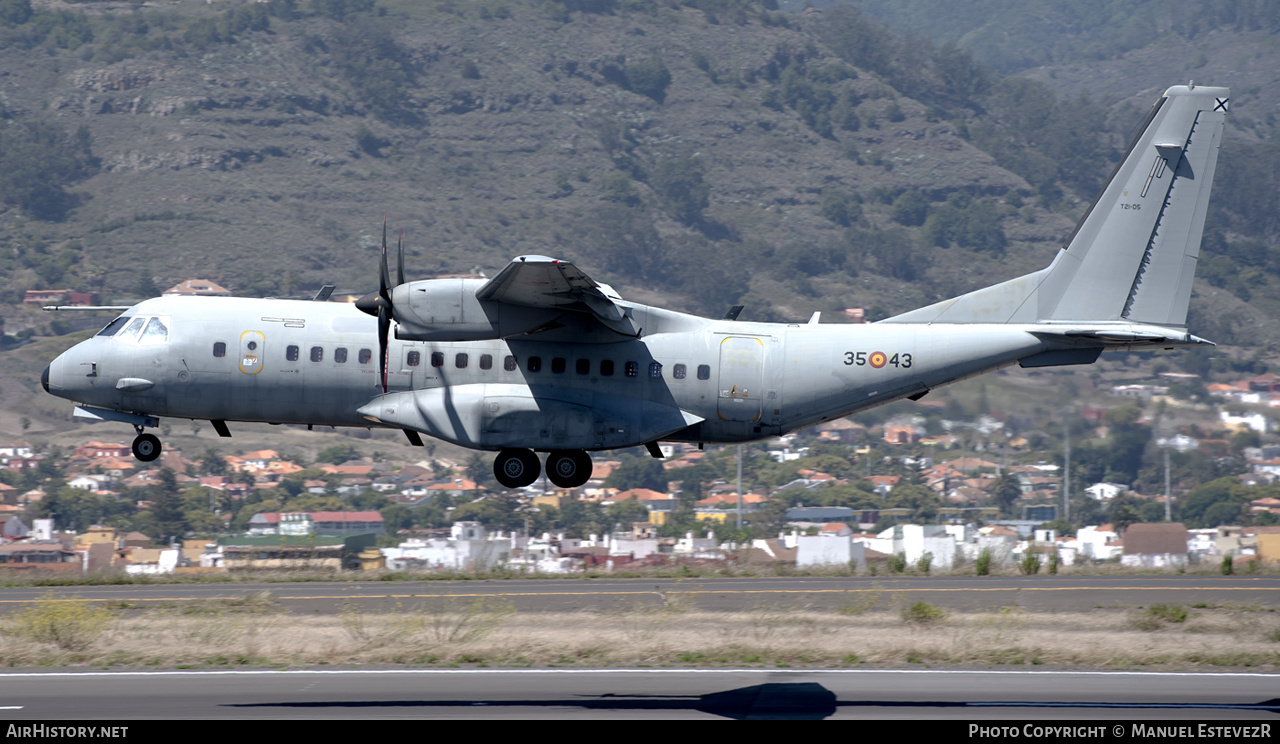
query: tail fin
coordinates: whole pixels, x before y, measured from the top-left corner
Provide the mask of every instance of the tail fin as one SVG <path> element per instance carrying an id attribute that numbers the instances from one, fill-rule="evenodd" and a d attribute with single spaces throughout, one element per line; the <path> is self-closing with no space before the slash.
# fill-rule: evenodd
<path id="1" fill-rule="evenodd" d="M 895 317 L 883 322 L 982 323 L 1034 323 L 1044 321 L 1119 321 L 1185 327 L 1190 294 L 1229 97 L 1227 87 L 1176 86 L 1168 89 L 1153 107 L 1141 131 L 1055 260 L 1046 269 Z"/>

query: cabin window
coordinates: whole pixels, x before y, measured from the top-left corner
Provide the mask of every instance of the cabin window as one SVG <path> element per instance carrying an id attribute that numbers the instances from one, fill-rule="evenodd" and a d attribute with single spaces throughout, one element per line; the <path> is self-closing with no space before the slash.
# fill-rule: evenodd
<path id="1" fill-rule="evenodd" d="M 100 331 L 97 335 L 100 336 L 112 336 L 117 332 L 129 321 L 131 316 L 120 316 L 114 320 Z"/>
<path id="2" fill-rule="evenodd" d="M 517 361 L 514 355 L 507 355 L 504 359 L 504 370 L 509 372 L 517 370 Z"/>
<path id="3" fill-rule="evenodd" d="M 371 349 L 363 348 L 358 351 L 358 364 L 367 364 L 371 361 L 372 355 Z"/>
<path id="4" fill-rule="evenodd" d="M 469 355 L 466 353 L 459 353 L 455 355 L 455 367 L 459 369 L 464 369 L 468 367 L 469 359 Z"/>
<path id="5" fill-rule="evenodd" d="M 625 376 L 628 377 L 633 378 L 638 376 L 638 364 L 633 361 L 627 361 L 624 366 Z"/>
<path id="6" fill-rule="evenodd" d="M 674 379 L 685 379 L 687 375 L 687 369 L 685 364 L 677 364 L 673 366 L 672 374 Z"/>
<path id="7" fill-rule="evenodd" d="M 489 354 L 480 355 L 479 364 L 480 369 L 484 370 L 488 370 L 492 369 L 493 363 L 493 357 Z"/>
<path id="8" fill-rule="evenodd" d="M 346 364 L 348 357 L 348 350 L 344 347 L 339 347 L 335 349 L 334 358 L 335 363 L 342 364 Z"/>
<path id="9" fill-rule="evenodd" d="M 286 359 L 289 361 L 298 361 L 300 354 L 300 348 L 296 345 L 289 345 L 286 350 Z"/>
<path id="10" fill-rule="evenodd" d="M 310 350 L 310 360 L 317 363 L 323 361 L 323 348 L 318 346 L 313 346 Z"/>
<path id="11" fill-rule="evenodd" d="M 226 356 L 226 350 L 227 346 L 225 342 L 215 342 L 213 346 L 213 356 L 216 358 L 222 358 Z"/>
<path id="12" fill-rule="evenodd" d="M 699 365 L 697 371 L 697 379 L 702 380 L 708 380 L 710 376 L 710 365 Z"/>
<path id="13" fill-rule="evenodd" d="M 541 368 L 541 358 L 537 356 L 531 356 L 527 362 L 527 368 L 529 372 L 539 372 Z"/>
<path id="14" fill-rule="evenodd" d="M 561 374 L 565 372 L 566 366 L 566 359 L 558 357 L 552 359 L 552 372 L 556 374 Z"/>
<path id="15" fill-rule="evenodd" d="M 578 359 L 576 362 L 576 373 L 579 375 L 588 375 L 590 372 L 590 360 L 586 359 Z"/>
<path id="16" fill-rule="evenodd" d="M 613 360 L 601 360 L 600 373 L 603 376 L 612 376 L 614 373 L 614 368 L 615 366 Z"/>
<path id="17" fill-rule="evenodd" d="M 658 379 L 662 378 L 662 367 L 661 363 L 655 362 L 650 362 L 648 369 L 648 374 L 651 379 Z"/>
<path id="18" fill-rule="evenodd" d="M 410 367 L 416 367 L 420 365 L 421 357 L 421 352 L 414 350 L 416 351 L 408 351 L 406 359 L 406 365 Z"/>
<path id="19" fill-rule="evenodd" d="M 431 366 L 435 368 L 440 368 L 444 366 L 444 356 L 443 352 L 437 351 L 431 352 Z"/>

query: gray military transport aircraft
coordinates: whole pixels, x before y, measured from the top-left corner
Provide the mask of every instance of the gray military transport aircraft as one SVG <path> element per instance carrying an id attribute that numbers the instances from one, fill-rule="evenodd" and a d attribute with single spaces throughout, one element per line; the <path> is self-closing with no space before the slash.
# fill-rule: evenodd
<path id="1" fill-rule="evenodd" d="M 1228 89 L 1190 85 L 1169 88 L 1152 108 L 1137 138 L 1050 266 L 1039 271 L 872 324 L 766 323 L 736 321 L 737 307 L 718 320 L 628 302 L 569 262 L 536 255 L 519 256 L 492 278 L 405 281 L 401 250 L 396 286 L 390 286 L 384 226 L 379 290 L 354 304 L 245 298 L 161 297 L 137 303 L 92 337 L 60 355 L 41 374 L 45 391 L 76 402 L 75 416 L 134 425 L 133 453 L 144 462 L 159 457 L 160 441 L 142 429 L 157 426 L 159 416 L 209 420 L 221 436 L 231 436 L 227 422 L 399 428 L 415 446 L 424 434 L 473 449 L 498 450 L 493 472 L 506 488 L 533 484 L 542 469 L 535 452 L 546 452 L 546 475 L 559 487 L 586 483 L 593 468 L 587 452 L 644 445 L 657 458 L 659 441 L 734 443 L 769 437 L 899 399 L 918 400 L 932 389 L 1015 363 L 1027 367 L 1091 364 L 1102 351 L 1209 345 L 1186 330 L 1188 304 L 1229 96 Z"/>

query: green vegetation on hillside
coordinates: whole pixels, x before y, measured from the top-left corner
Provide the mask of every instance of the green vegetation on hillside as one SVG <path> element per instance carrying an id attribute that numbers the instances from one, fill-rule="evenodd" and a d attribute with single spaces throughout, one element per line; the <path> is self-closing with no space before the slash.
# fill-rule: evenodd
<path id="1" fill-rule="evenodd" d="M 373 277 L 376 216 L 388 211 L 408 229 L 409 265 L 415 276 L 498 268 L 513 254 L 533 251 L 575 259 L 600 280 L 668 295 L 676 307 L 710 313 L 744 302 L 748 318 L 778 319 L 861 304 L 879 317 L 1035 268 L 1105 178 L 1142 111 L 1086 97 L 1059 98 L 1045 82 L 1003 74 L 969 38 L 894 34 L 871 6 L 838 5 L 816 18 L 778 11 L 776 3 L 747 0 L 430 0 L 284 0 L 121 10 L 86 1 L 73 10 L 36 9 L 26 0 L 0 1 L 0 52 L 22 84 L 6 90 L 0 122 L 0 191 L 11 250 L 0 260 L 1 300 L 16 304 L 25 289 L 65 286 L 128 297 L 148 280 L 159 288 L 197 272 L 242 294 L 287 296 L 330 280 L 364 290 Z M 1280 152 L 1268 142 L 1224 146 L 1222 169 L 1206 236 L 1202 280 L 1267 313 L 1276 307 Z M 1165 12 L 1173 33 L 1196 34 L 1211 28 L 1271 28 L 1274 13 L 1218 0 L 1191 27 L 1187 2 Z M 1208 319 L 1222 342 L 1240 338 L 1253 319 L 1238 306 Z M 989 1 L 975 12 L 1004 29 L 1038 4 Z M 1081 39 L 1097 25 L 1085 11 L 1066 8 L 1048 15 L 1078 22 Z M 1106 3 L 1108 14 L 1127 18 L 1151 3 Z M 1102 34 L 1098 55 L 1126 44 Z M 920 0 L 903 4 L 903 14 L 934 7 Z"/>
<path id="2" fill-rule="evenodd" d="M 1114 58 L 1171 34 L 1191 39 L 1221 27 L 1242 30 L 1280 31 L 1280 5 L 1268 0 L 1081 0 L 1065 3 L 1048 0 L 970 0 L 962 4 L 940 0 L 857 0 L 856 4 L 869 16 L 896 29 L 910 29 L 931 38 L 958 43 L 994 69 L 1010 73 L 1045 64 Z M 846 0 L 810 0 L 815 7 L 829 8 Z"/>

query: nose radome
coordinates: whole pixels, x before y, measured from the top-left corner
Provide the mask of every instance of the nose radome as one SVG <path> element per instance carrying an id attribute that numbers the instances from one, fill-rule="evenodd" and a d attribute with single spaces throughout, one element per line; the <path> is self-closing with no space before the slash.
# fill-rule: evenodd
<path id="1" fill-rule="evenodd" d="M 60 396 L 65 389 L 66 381 L 63 374 L 66 366 L 65 354 L 54 358 L 42 371 L 40 380 L 42 386 L 47 393 Z"/>

